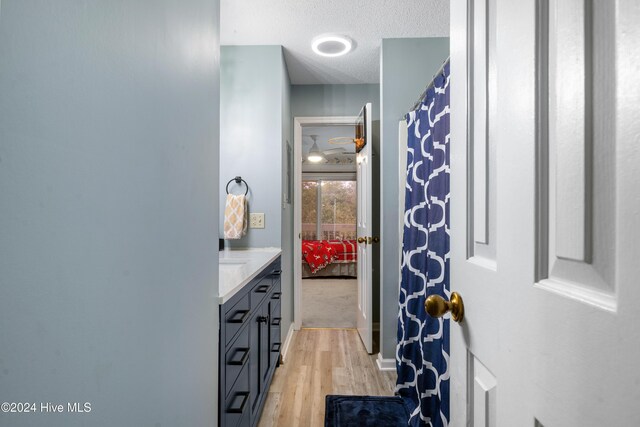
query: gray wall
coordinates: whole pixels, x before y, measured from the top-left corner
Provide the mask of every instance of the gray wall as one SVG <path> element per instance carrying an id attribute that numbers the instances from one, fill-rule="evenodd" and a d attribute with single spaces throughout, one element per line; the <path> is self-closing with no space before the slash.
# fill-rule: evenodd
<path id="1" fill-rule="evenodd" d="M 281 247 L 281 224 L 282 208 L 281 203 L 283 143 L 283 118 L 284 64 L 281 46 L 221 46 L 220 88 L 220 164 L 221 202 L 220 237 L 223 235 L 222 219 L 226 195 L 223 187 L 232 178 L 239 175 L 249 184 L 249 211 L 265 213 L 265 229 L 248 229 L 247 235 L 240 239 L 228 241 L 231 247 Z M 245 187 L 232 183 L 229 188 L 231 193 L 245 192 Z"/>
<path id="2" fill-rule="evenodd" d="M 383 39 L 382 44 L 381 71 L 381 101 L 382 105 L 381 118 L 382 145 L 381 166 L 382 200 L 381 247 L 383 263 L 381 281 L 383 285 L 381 291 L 382 310 L 381 331 L 381 350 L 383 358 L 395 358 L 397 326 L 400 246 L 399 241 L 398 189 L 399 182 L 398 133 L 398 123 L 409 110 L 430 81 L 435 73 L 449 55 L 449 38 L 420 38 L 418 39 Z"/>
<path id="3" fill-rule="evenodd" d="M 356 84 L 354 85 L 293 85 L 291 95 L 291 108 L 293 117 L 332 116 L 356 116 L 366 102 L 373 102 L 373 120 L 378 120 L 380 116 L 380 84 Z"/>
<path id="4" fill-rule="evenodd" d="M 226 241 L 231 248 L 282 247 L 282 334 L 284 339 L 293 319 L 292 244 L 292 205 L 284 203 L 284 194 L 286 187 L 286 144 L 288 140 L 293 145 L 292 134 L 290 97 L 291 87 L 281 46 L 221 46 L 220 105 L 220 180 L 221 184 L 220 207 L 220 236 L 224 235 L 222 229 L 225 194 L 224 187 L 229 180 L 237 175 L 242 176 L 249 185 L 249 212 L 265 212 L 265 229 L 248 229 L 247 235 L 238 240 Z M 244 190 L 244 186 L 238 188 L 233 182 L 229 188 L 236 194 Z"/>
<path id="5" fill-rule="evenodd" d="M 188 426 L 215 425 L 217 417 L 217 325 L 218 145 L 218 0 L 156 1 L 40 1 L 2 0 L 0 17 L 0 295 L 0 402 L 91 402 L 90 414 L 0 414 L 0 425 L 9 426 Z"/>

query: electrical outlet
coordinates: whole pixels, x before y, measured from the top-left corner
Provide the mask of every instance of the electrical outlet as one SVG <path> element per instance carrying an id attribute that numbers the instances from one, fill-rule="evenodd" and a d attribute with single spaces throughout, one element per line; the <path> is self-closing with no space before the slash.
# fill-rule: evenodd
<path id="1" fill-rule="evenodd" d="M 265 228 L 265 214 L 263 213 L 251 213 L 250 216 L 250 228 Z"/>

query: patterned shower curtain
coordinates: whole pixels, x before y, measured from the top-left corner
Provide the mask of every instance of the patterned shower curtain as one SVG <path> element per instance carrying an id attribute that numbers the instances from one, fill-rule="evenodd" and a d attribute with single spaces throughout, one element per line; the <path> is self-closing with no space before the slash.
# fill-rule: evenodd
<path id="1" fill-rule="evenodd" d="M 420 107 L 406 115 L 408 130 L 407 177 L 405 204 L 398 325 L 398 341 L 396 359 L 398 377 L 396 391 L 404 400 L 411 413 L 410 426 L 448 426 L 449 417 L 449 319 L 432 319 L 425 313 L 424 302 L 429 295 L 436 294 L 448 300 L 450 295 L 449 286 L 449 154 L 450 132 L 449 107 L 449 62 L 435 78 L 433 86 L 429 88 Z"/>

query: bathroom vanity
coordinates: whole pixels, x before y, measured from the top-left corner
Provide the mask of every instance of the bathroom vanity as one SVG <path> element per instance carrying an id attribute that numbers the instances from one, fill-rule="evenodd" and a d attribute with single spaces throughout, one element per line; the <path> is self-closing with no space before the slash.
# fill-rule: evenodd
<path id="1" fill-rule="evenodd" d="M 257 425 L 274 372 L 279 363 L 281 342 L 281 250 L 273 248 L 224 251 L 220 252 L 220 289 L 219 293 L 220 315 L 219 372 L 219 426 L 224 427 L 252 427 Z"/>

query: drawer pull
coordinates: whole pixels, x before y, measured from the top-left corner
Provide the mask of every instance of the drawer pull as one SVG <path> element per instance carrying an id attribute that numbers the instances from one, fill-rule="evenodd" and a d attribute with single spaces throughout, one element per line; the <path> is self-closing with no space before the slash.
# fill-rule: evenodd
<path id="1" fill-rule="evenodd" d="M 275 275 L 279 275 L 277 276 L 281 275 L 282 271 L 281 269 L 279 270 L 275 270 L 270 274 Z"/>
<path id="2" fill-rule="evenodd" d="M 250 310 L 239 310 L 234 313 L 232 317 L 231 317 L 226 321 L 229 323 L 244 323 L 244 322 L 247 318 L 249 316 Z"/>
<path id="3" fill-rule="evenodd" d="M 236 365 L 243 366 L 246 362 L 249 356 L 249 348 L 238 348 L 235 353 L 233 358 L 227 363 L 230 365 Z M 241 353 L 242 351 L 242 356 L 238 359 L 234 357 Z"/>
<path id="4" fill-rule="evenodd" d="M 230 405 L 227 409 L 226 413 L 242 413 L 249 399 L 249 392 L 237 392 L 232 400 Z M 239 407 L 234 407 L 232 406 L 239 396 L 243 396 L 243 397 L 242 401 Z"/>
<path id="5" fill-rule="evenodd" d="M 281 343 L 274 343 L 272 346 L 271 351 L 274 352 L 280 352 Z"/>
<path id="6" fill-rule="evenodd" d="M 269 319 L 269 316 L 258 316 L 257 318 L 257 322 L 260 323 L 268 323 Z"/>
<path id="7" fill-rule="evenodd" d="M 281 324 L 281 319 L 280 317 L 276 317 L 274 318 L 273 319 L 273 320 L 271 324 L 274 326 L 277 326 Z"/>
<path id="8" fill-rule="evenodd" d="M 256 288 L 255 292 L 260 293 L 266 293 L 270 287 L 270 285 L 261 285 Z"/>
<path id="9" fill-rule="evenodd" d="M 282 292 L 274 292 L 271 298 L 272 299 L 280 300 L 279 299 L 281 298 Z"/>

